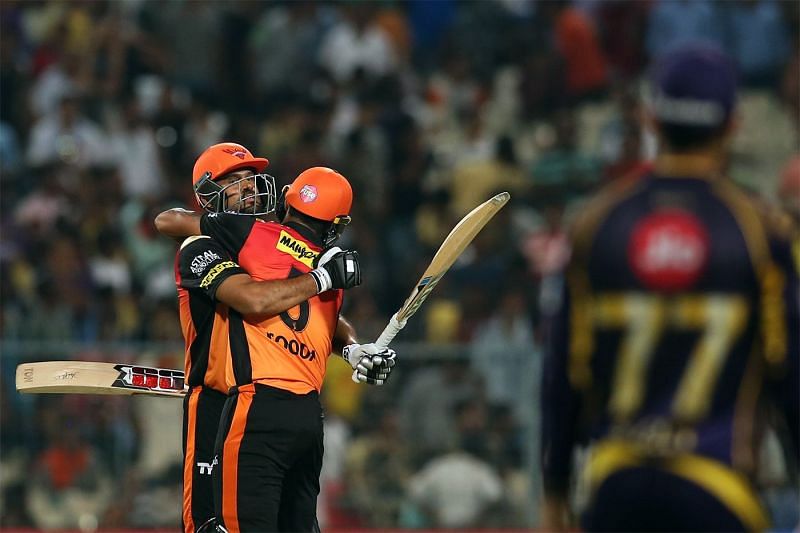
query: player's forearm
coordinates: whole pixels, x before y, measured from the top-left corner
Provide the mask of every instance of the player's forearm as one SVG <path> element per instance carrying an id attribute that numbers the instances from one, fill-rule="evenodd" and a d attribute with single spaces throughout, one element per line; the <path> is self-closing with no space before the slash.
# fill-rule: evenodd
<path id="1" fill-rule="evenodd" d="M 353 325 L 346 319 L 340 315 L 332 343 L 333 351 L 337 353 L 341 354 L 344 346 L 357 343 L 356 331 Z"/>
<path id="2" fill-rule="evenodd" d="M 277 315 L 307 300 L 317 294 L 317 286 L 310 274 L 282 280 L 257 281 L 245 275 L 230 277 L 217 290 L 216 299 L 245 315 L 257 315 L 265 318 Z"/>
<path id="3" fill-rule="evenodd" d="M 174 208 L 162 212 L 157 215 L 154 222 L 156 229 L 162 234 L 169 237 L 177 239 L 188 237 L 194 235 L 198 235 L 202 234 L 200 227 L 201 213 L 190 211 L 180 208 Z"/>

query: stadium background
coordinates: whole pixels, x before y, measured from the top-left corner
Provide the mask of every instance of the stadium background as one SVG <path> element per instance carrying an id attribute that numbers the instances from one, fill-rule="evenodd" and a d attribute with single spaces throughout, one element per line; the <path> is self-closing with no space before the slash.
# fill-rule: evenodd
<path id="1" fill-rule="evenodd" d="M 306 167 L 322 164 L 339 169 L 354 184 L 356 208 L 344 244 L 361 252 L 365 285 L 348 293 L 345 310 L 364 340 L 374 338 L 403 300 L 447 231 L 466 211 L 498 190 L 511 190 L 513 198 L 442 282 L 396 343 L 400 364 L 389 385 L 380 389 L 354 385 L 343 362 L 333 360 L 323 395 L 327 411 L 320 519 L 324 528 L 529 528 L 538 525 L 538 387 L 542 337 L 568 253 L 564 229 L 584 198 L 599 185 L 641 168 L 654 153 L 656 141 L 639 125 L 639 95 L 649 59 L 680 42 L 700 38 L 714 40 L 736 59 L 742 76 L 741 121 L 730 162 L 730 176 L 768 201 L 797 201 L 799 103 L 798 6 L 796 2 L 617 1 L 529 2 L 523 0 L 378 2 L 3 1 L 0 5 L 0 93 L 2 406 L 0 437 L 0 528 L 174 529 L 180 521 L 180 402 L 166 399 L 17 395 L 12 377 L 17 362 L 60 358 L 145 363 L 182 368 L 182 350 L 172 272 L 175 244 L 153 232 L 152 216 L 166 207 L 195 205 L 189 184 L 193 160 L 208 144 L 234 139 L 271 160 L 269 171 L 281 187 Z M 760 486 L 781 525 L 797 523 L 797 500 L 776 450 L 768 444 Z"/>

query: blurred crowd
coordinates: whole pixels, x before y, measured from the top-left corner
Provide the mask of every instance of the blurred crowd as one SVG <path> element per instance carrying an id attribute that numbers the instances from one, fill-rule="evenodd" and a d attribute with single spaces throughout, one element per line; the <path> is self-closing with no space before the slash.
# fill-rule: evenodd
<path id="1" fill-rule="evenodd" d="M 189 181 L 194 160 L 209 144 L 236 140 L 267 159 L 280 188 L 309 166 L 335 167 L 353 183 L 354 219 L 343 240 L 363 257 L 364 286 L 348 293 L 344 310 L 365 340 L 378 335 L 455 221 L 495 192 L 510 190 L 513 201 L 482 233 L 403 332 L 398 376 L 380 391 L 351 384 L 347 367 L 333 360 L 323 394 L 328 414 L 321 518 L 328 527 L 521 527 L 535 524 L 537 403 L 542 327 L 560 283 L 559 273 L 569 256 L 565 233 L 570 216 L 599 185 L 646 169 L 657 142 L 642 126 L 640 95 L 650 59 L 678 44 L 697 39 L 712 40 L 736 58 L 743 84 L 740 124 L 729 166 L 730 177 L 769 201 L 798 199 L 800 167 L 797 157 L 800 96 L 799 3 L 772 1 L 683 1 L 553 0 L 285 2 L 227 1 L 3 1 L 0 5 L 0 256 L 2 401 L 0 526 L 72 527 L 175 526 L 180 520 L 180 406 L 170 401 L 75 396 L 22 398 L 9 385 L 14 366 L 22 359 L 77 358 L 148 362 L 181 368 L 182 356 L 173 272 L 176 244 L 154 232 L 153 215 L 170 206 L 196 207 Z M 59 343 L 83 348 L 52 353 Z M 114 352 L 92 349 L 113 342 Z"/>

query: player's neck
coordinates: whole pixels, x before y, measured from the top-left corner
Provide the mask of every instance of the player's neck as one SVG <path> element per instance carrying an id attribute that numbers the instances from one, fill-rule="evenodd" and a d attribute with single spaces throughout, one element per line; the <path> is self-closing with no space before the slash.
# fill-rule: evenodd
<path id="1" fill-rule="evenodd" d="M 709 179 L 714 179 L 721 175 L 724 165 L 722 157 L 714 150 L 706 150 L 693 152 L 662 152 L 656 158 L 654 164 L 655 173 L 660 176 L 671 177 L 693 177 Z"/>

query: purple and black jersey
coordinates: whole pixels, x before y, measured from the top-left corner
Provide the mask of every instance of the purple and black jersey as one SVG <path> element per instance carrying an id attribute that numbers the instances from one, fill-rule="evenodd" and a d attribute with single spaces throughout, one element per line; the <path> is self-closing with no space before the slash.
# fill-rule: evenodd
<path id="1" fill-rule="evenodd" d="M 544 371 L 543 474 L 547 491 L 565 493 L 569 484 L 573 447 L 582 443 L 592 443 L 599 452 L 587 475 L 597 486 L 618 470 L 663 464 L 669 472 L 698 483 L 729 506 L 743 506 L 729 490 L 703 485 L 700 473 L 738 472 L 749 476 L 755 469 L 756 450 L 768 409 L 779 412 L 781 428 L 793 456 L 797 455 L 798 421 L 798 272 L 787 237 L 763 216 L 755 202 L 725 181 L 653 176 L 614 185 L 591 202 L 576 225 L 572 237 L 573 255 L 565 276 L 562 308 L 554 324 Z"/>

